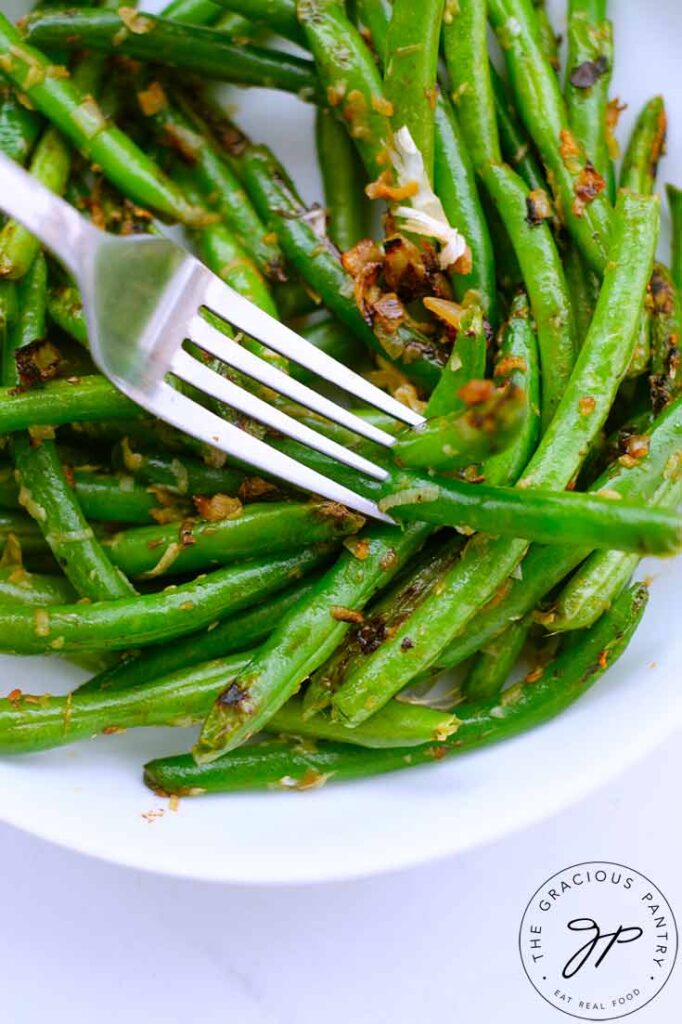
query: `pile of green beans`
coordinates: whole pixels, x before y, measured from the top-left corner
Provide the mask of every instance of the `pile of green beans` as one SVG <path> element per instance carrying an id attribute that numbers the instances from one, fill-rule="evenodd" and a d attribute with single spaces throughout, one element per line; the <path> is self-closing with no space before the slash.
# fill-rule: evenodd
<path id="1" fill-rule="evenodd" d="M 649 585 L 632 581 L 643 555 L 670 556 L 682 550 L 682 189 L 666 186 L 674 237 L 669 263 L 656 254 L 661 213 L 655 187 L 667 122 L 664 98 L 655 95 L 640 110 L 619 167 L 609 90 L 616 54 L 607 0 L 568 0 L 566 67 L 545 4 L 530 0 L 355 0 L 173 0 L 159 16 L 104 2 L 99 7 L 40 5 L 16 27 L 0 13 L 0 150 L 108 231 L 153 230 L 152 217 L 181 223 L 196 254 L 225 282 L 318 347 L 425 414 L 424 424 L 404 431 L 385 414 L 356 409 L 396 438 L 390 452 L 269 393 L 288 413 L 385 467 L 385 479 L 376 481 L 265 430 L 268 443 L 378 503 L 395 521 L 374 525 L 341 505 L 297 492 L 149 417 L 94 369 L 79 289 L 25 229 L 10 219 L 0 224 L 0 653 L 95 659 L 103 668 L 66 697 L 26 693 L 13 677 L 0 701 L 0 755 L 34 752 L 131 728 L 201 725 L 193 751 L 147 763 L 143 780 L 159 794 L 185 795 L 259 788 L 299 790 L 442 760 L 540 725 L 560 713 L 617 661 L 643 618 Z M 205 79 L 283 90 L 316 107 L 315 136 L 324 205 L 307 206 L 267 141 L 249 139 L 204 86 Z M 253 339 L 239 339 L 247 348 L 315 387 L 316 378 Z M 489 60 L 489 29 L 501 43 L 502 71 Z"/>

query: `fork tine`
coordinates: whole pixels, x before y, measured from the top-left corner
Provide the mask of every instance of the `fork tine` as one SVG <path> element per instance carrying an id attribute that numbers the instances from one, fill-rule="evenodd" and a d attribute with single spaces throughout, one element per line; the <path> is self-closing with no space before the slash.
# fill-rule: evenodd
<path id="1" fill-rule="evenodd" d="M 188 337 L 217 358 L 294 401 L 366 438 L 386 447 L 392 446 L 395 442 L 394 437 L 291 377 L 263 359 L 256 356 L 198 315 L 191 319 L 187 327 Z"/>
<path id="2" fill-rule="evenodd" d="M 355 452 L 326 437 L 220 375 L 180 348 L 173 358 L 170 369 L 172 373 L 209 395 L 225 403 L 231 407 L 302 443 L 378 480 L 383 480 L 388 475 L 386 471 Z"/>
<path id="3" fill-rule="evenodd" d="M 343 504 L 367 516 L 389 523 L 395 522 L 379 509 L 376 504 L 304 465 L 209 411 L 162 381 L 149 390 L 130 387 L 127 392 L 132 399 L 152 413 L 184 432 L 245 462 L 268 475 L 276 476 L 304 490 Z"/>
<path id="4" fill-rule="evenodd" d="M 416 413 L 325 353 L 317 349 L 290 329 L 261 310 L 221 281 L 217 276 L 210 274 L 203 300 L 205 306 L 247 334 L 257 338 L 277 352 L 347 391 L 359 399 L 412 426 L 416 426 L 423 422 L 423 417 Z"/>

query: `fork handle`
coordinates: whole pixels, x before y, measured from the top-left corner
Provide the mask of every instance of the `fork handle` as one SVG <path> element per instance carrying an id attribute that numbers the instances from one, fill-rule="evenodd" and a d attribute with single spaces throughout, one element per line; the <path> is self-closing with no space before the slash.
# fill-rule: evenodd
<path id="1" fill-rule="evenodd" d="M 20 222 L 60 259 L 74 275 L 82 268 L 84 258 L 90 250 L 89 242 L 91 233 L 97 233 L 95 229 L 65 201 L 46 188 L 9 157 L 0 152 L 0 209 Z"/>

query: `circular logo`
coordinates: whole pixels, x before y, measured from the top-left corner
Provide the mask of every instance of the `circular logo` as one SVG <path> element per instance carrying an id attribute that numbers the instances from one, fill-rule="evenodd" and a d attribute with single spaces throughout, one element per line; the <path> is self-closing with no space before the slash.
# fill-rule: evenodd
<path id="1" fill-rule="evenodd" d="M 527 976 L 538 993 L 555 1008 L 579 1019 L 594 1021 L 614 1020 L 635 1012 L 651 1001 L 665 985 L 674 967 L 678 943 L 677 926 L 671 907 L 659 888 L 641 873 L 616 863 L 596 861 L 578 864 L 560 871 L 545 882 L 532 897 L 524 913 L 519 934 L 520 953 Z"/>

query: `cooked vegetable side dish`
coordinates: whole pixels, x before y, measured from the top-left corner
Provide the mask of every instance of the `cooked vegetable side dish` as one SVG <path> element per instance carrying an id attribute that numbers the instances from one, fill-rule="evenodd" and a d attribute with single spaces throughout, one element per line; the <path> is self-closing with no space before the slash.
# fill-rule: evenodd
<path id="1" fill-rule="evenodd" d="M 68 696 L 24 692 L 18 660 L 0 702 L 0 756 L 21 755 L 142 726 L 201 726 L 193 750 L 146 763 L 143 780 L 157 793 L 177 796 L 251 789 L 300 790 L 442 760 L 539 726 L 564 710 L 614 665 L 645 615 L 649 585 L 636 579 L 642 556 L 675 556 L 682 547 L 682 190 L 670 183 L 664 212 L 655 188 L 667 130 L 664 97 L 654 96 L 640 110 L 621 156 L 616 134 L 622 99 L 609 93 L 617 49 L 606 0 L 568 0 L 565 65 L 543 0 L 174 0 L 157 16 L 105 0 L 93 7 L 40 3 L 15 26 L 0 12 L 0 149 L 101 230 L 119 235 L 156 234 L 179 224 L 187 244 L 216 275 L 265 311 L 426 418 L 412 429 L 367 406 L 353 410 L 396 438 L 387 450 L 259 385 L 199 348 L 194 353 L 219 373 L 386 470 L 385 480 L 374 480 L 274 432 L 175 378 L 169 382 L 235 425 L 373 502 L 395 522 L 371 522 L 350 508 L 298 490 L 151 417 L 98 372 L 89 353 L 87 324 L 77 284 L 24 226 L 5 216 L 0 225 L 0 653 L 72 659 L 92 676 Z M 315 107 L 314 134 L 324 192 L 323 204 L 307 205 L 266 140 L 248 138 L 214 83 L 285 90 Z M 292 377 L 321 388 L 313 374 L 254 338 L 227 335 Z M 671 217 L 673 244 L 669 258 L 658 251 L 660 216 Z"/>

